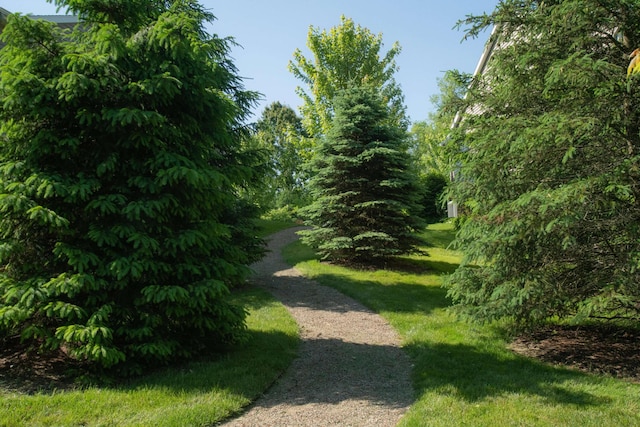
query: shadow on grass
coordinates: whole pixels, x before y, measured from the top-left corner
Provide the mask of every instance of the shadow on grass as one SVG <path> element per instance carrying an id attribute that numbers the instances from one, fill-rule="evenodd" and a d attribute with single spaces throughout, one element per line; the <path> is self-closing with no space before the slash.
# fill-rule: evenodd
<path id="1" fill-rule="evenodd" d="M 215 388 L 252 400 L 269 388 L 268 393 L 251 405 L 266 408 L 281 405 L 336 404 L 349 400 L 366 401 L 392 408 L 408 407 L 414 400 L 414 392 L 411 386 L 408 364 L 399 363 L 399 358 L 404 356 L 400 347 L 357 343 L 319 337 L 307 340 L 302 344 L 300 357 L 291 364 L 285 361 L 268 361 L 259 354 L 266 349 L 261 345 L 252 357 L 239 357 L 231 352 L 227 357 L 235 360 L 226 362 L 223 371 L 213 363 L 192 364 L 181 370 L 175 370 L 168 375 L 150 376 L 126 388 L 133 390 L 146 390 L 161 389 L 172 394 L 205 394 Z M 254 342 L 269 342 L 280 341 L 287 338 L 275 333 L 261 333 L 254 336 Z M 262 378 L 258 376 L 266 372 L 272 372 L 289 367 L 281 379 L 277 376 Z M 266 366 L 263 364 L 276 362 L 276 366 Z"/>
<path id="2" fill-rule="evenodd" d="M 403 347 L 414 361 L 414 380 L 418 396 L 430 391 L 453 394 L 466 401 L 473 402 L 510 393 L 538 396 L 556 403 L 584 406 L 608 404 L 608 400 L 564 387 L 562 383 L 575 381 L 588 382 L 590 377 L 582 373 L 546 365 L 534 360 L 504 352 L 492 353 L 474 345 L 420 342 Z M 356 281 L 344 276 L 325 274 L 316 279 L 355 298 L 375 311 L 388 311 L 396 313 L 418 313 L 426 315 L 450 305 L 443 287 L 400 283 L 386 286 L 372 281 Z"/>
<path id="3" fill-rule="evenodd" d="M 281 327 L 284 321 L 271 319 L 262 320 L 257 313 L 262 312 L 270 313 L 270 316 L 281 316 L 285 309 L 278 311 L 277 307 L 280 303 L 263 290 L 250 286 L 234 290 L 233 301 L 241 305 L 258 317 L 250 322 L 246 341 L 227 348 L 223 351 L 204 354 L 197 360 L 157 371 L 148 375 L 133 380 L 125 387 L 130 389 L 163 388 L 179 393 L 205 393 L 215 388 L 222 389 L 249 399 L 253 399 L 274 381 L 286 370 L 298 353 L 300 341 L 293 325 L 293 330 L 277 330 L 273 327 Z M 277 309 L 265 310 L 273 306 Z"/>
<path id="4" fill-rule="evenodd" d="M 448 248 L 451 244 L 455 238 L 455 231 L 447 228 L 443 229 L 439 229 L 434 226 L 432 226 L 422 233 L 420 237 L 427 243 L 426 247 L 433 247 Z"/>
<path id="5" fill-rule="evenodd" d="M 414 258 L 399 257 L 387 265 L 381 266 L 385 270 L 402 273 L 419 274 L 449 274 L 455 271 L 459 264 L 460 263 L 452 263 L 441 261 L 436 261 L 426 258 L 422 258 L 418 259 Z"/>
<path id="6" fill-rule="evenodd" d="M 538 396 L 552 403 L 586 406 L 598 406 L 610 403 L 610 399 L 594 396 L 586 392 L 572 390 L 562 384 L 589 381 L 589 377 L 583 373 L 562 368 L 550 366 L 519 356 L 503 354 L 499 356 L 470 345 L 441 343 L 435 344 L 420 343 L 405 347 L 416 362 L 414 373 L 414 380 L 419 394 L 434 391 L 453 395 L 468 402 L 474 402 L 507 394 L 518 394 Z"/>
<path id="7" fill-rule="evenodd" d="M 370 309 L 377 312 L 389 311 L 399 313 L 416 313 L 429 314 L 434 310 L 448 305 L 449 301 L 446 295 L 446 290 L 439 286 L 424 286 L 419 284 L 405 283 L 395 283 L 387 285 L 371 280 L 355 280 L 347 276 L 338 274 L 321 274 L 315 278 L 320 284 L 336 289 L 344 294 L 356 299 Z"/>
<path id="8" fill-rule="evenodd" d="M 418 395 L 436 391 L 443 394 L 450 394 L 470 403 L 510 394 L 539 397 L 552 403 L 574 405 L 580 407 L 608 405 L 611 399 L 584 392 L 569 384 L 579 382 L 585 384 L 598 381 L 580 372 L 545 365 L 537 361 L 514 355 L 506 351 L 488 352 L 484 347 L 466 344 L 418 342 L 404 347 L 414 362 L 414 382 Z M 317 282 L 331 287 L 355 299 L 376 312 L 413 313 L 428 315 L 435 311 L 449 306 L 450 302 L 446 296 L 446 290 L 440 286 L 426 286 L 421 284 L 399 283 L 385 285 L 375 280 L 356 280 L 346 274 L 333 274 L 323 273 L 314 278 Z M 427 272 L 452 273 L 459 264 L 425 259 L 404 258 L 402 265 L 394 271 L 413 273 Z M 429 230 L 428 234 L 434 247 L 445 247 L 451 243 L 454 234 L 446 230 Z"/>

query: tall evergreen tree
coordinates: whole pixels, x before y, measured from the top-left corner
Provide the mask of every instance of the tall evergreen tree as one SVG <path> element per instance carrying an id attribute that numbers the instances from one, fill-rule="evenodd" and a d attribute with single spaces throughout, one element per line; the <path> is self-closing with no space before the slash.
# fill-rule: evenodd
<path id="1" fill-rule="evenodd" d="M 498 42 L 485 74 L 477 77 L 468 96 L 469 105 L 476 113 L 466 115 L 453 141 L 460 167 L 459 177 L 449 196 L 458 202 L 467 219 L 458 236 L 458 244 L 466 253 L 465 263 L 448 279 L 449 293 L 461 311 L 479 320 L 506 318 L 529 324 L 543 321 L 550 316 L 579 318 L 591 317 L 640 320 L 640 193 L 639 78 L 626 79 L 627 57 L 640 43 L 640 5 L 637 1 L 615 0 L 514 1 L 504 0 L 493 14 L 469 19 L 472 35 L 488 25 L 498 24 Z"/>
<path id="2" fill-rule="evenodd" d="M 303 234 L 303 240 L 316 248 L 323 258 L 341 262 L 376 263 L 395 255 L 407 253 L 413 250 L 418 241 L 414 234 L 420 225 L 420 220 L 414 215 L 417 211 L 415 177 L 411 174 L 405 132 L 389 123 L 389 110 L 379 94 L 371 88 L 357 88 L 344 91 L 335 98 L 335 116 L 328 134 L 319 148 L 319 153 L 314 162 L 316 174 L 311 182 L 314 201 L 306 210 L 312 229 Z"/>
<path id="3" fill-rule="evenodd" d="M 86 0 L 58 0 L 82 18 L 82 27 L 67 33 L 51 24 L 17 15 L 11 16 L 2 36 L 7 45 L 0 53 L 1 79 L 0 216 L 0 333 L 5 336 L 18 335 L 24 340 L 48 349 L 65 348 L 74 356 L 104 367 L 118 366 L 128 370 L 194 356 L 203 349 L 233 341 L 243 334 L 245 312 L 227 301 L 229 288 L 246 278 L 247 264 L 259 257 L 259 245 L 248 226 L 252 208 L 237 202 L 236 189 L 251 180 L 250 160 L 238 150 L 241 124 L 257 96 L 245 91 L 228 54 L 231 40 L 208 36 L 202 25 L 214 18 L 195 1 L 120 0 L 105 2 Z"/>

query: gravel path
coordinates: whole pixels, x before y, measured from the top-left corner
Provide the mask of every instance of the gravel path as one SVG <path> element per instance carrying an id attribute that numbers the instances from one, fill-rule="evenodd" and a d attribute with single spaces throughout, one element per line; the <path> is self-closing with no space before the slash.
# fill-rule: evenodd
<path id="1" fill-rule="evenodd" d="M 395 426 L 413 401 L 412 385 L 410 380 L 411 364 L 407 355 L 401 350 L 399 337 L 386 321 L 357 302 L 333 289 L 303 278 L 299 272 L 286 264 L 280 254 L 282 248 L 296 239 L 299 227 L 278 232 L 270 237 L 269 252 L 261 262 L 253 266 L 255 271 L 253 281 L 270 292 L 286 306 L 299 325 L 302 342 L 299 355 L 284 375 L 244 413 L 224 425 L 229 426 L 338 426 Z"/>

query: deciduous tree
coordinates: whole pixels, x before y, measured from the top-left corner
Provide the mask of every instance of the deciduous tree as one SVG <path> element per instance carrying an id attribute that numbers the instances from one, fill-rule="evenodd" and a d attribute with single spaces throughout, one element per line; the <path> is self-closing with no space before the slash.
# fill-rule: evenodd
<path id="1" fill-rule="evenodd" d="M 308 87 L 298 87 L 297 91 L 303 100 L 302 112 L 304 126 L 310 136 L 314 137 L 326 134 L 331 125 L 334 109 L 333 100 L 338 93 L 346 89 L 364 86 L 369 86 L 379 91 L 390 108 L 390 120 L 400 127 L 406 127 L 407 121 L 405 116 L 404 97 L 400 88 L 394 80 L 394 75 L 398 68 L 394 60 L 401 50 L 397 41 L 386 53 L 382 52 L 383 43 L 381 34 L 374 35 L 369 29 L 356 25 L 352 19 L 341 16 L 341 24 L 327 31 L 314 27 L 310 27 L 307 38 L 307 46 L 314 57 L 308 59 L 299 48 L 294 53 L 294 59 L 289 64 L 290 71 Z"/>
<path id="2" fill-rule="evenodd" d="M 449 136 L 451 126 L 457 113 L 463 106 L 464 95 L 470 82 L 470 76 L 456 71 L 447 71 L 438 82 L 440 93 L 431 98 L 435 111 L 429 115 L 427 120 L 415 122 L 412 126 L 410 132 L 412 148 L 420 175 L 436 173 L 447 177 L 450 171 L 454 168 L 450 156 L 445 147 L 445 143 Z"/>
<path id="3" fill-rule="evenodd" d="M 470 76 L 456 71 L 447 71 L 443 77 L 438 82 L 440 93 L 432 97 L 431 101 L 435 108 L 435 112 L 430 113 L 427 120 L 416 122 L 412 125 L 410 133 L 411 151 L 418 177 L 422 195 L 423 217 L 429 221 L 439 221 L 446 217 L 446 209 L 442 197 L 450 175 L 456 168 L 453 158 L 446 148 L 446 142 L 450 135 L 450 129 L 458 111 L 464 104 L 464 98 L 467 87 L 470 81 Z"/>
<path id="4" fill-rule="evenodd" d="M 307 204 L 308 195 L 304 189 L 308 179 L 307 163 L 311 157 L 311 144 L 304 131 L 301 120 L 292 108 L 277 102 L 275 102 L 266 107 L 256 125 L 256 132 L 255 137 L 258 146 L 267 151 L 272 173 L 269 180 L 265 178 L 261 189 L 262 195 L 258 196 L 263 202 L 262 204 L 265 209 L 280 208 L 288 205 L 293 206 L 302 206 Z"/>

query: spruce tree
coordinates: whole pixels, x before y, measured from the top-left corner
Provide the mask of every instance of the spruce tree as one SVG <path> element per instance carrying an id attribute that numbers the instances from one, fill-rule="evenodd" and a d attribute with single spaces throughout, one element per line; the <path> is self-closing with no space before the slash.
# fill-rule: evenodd
<path id="1" fill-rule="evenodd" d="M 63 348 L 74 357 L 106 368 L 117 367 L 132 373 L 147 365 L 165 364 L 238 339 L 243 334 L 245 311 L 228 302 L 229 289 L 246 278 L 248 264 L 258 258 L 261 248 L 251 231 L 252 207 L 239 202 L 235 191 L 251 179 L 250 159 L 239 150 L 240 127 L 257 96 L 242 89 L 242 83 L 228 55 L 231 41 L 206 34 L 204 24 L 214 18 L 194 1 L 119 0 L 107 2 L 59 0 L 82 18 L 82 26 L 65 33 L 54 25 L 17 15 L 10 16 L 2 38 L 8 44 L 0 53 L 1 136 L 0 161 L 0 334 L 6 337 L 19 335 L 22 340 L 45 349 Z"/>
<path id="2" fill-rule="evenodd" d="M 389 110 L 376 90 L 371 88 L 356 88 L 343 91 L 335 99 L 335 116 L 328 134 L 321 144 L 314 163 L 315 176 L 311 181 L 313 202 L 306 210 L 308 223 L 314 227 L 303 235 L 303 240 L 318 250 L 322 257 L 336 262 L 376 264 L 395 256 L 413 251 L 418 241 L 415 234 L 421 224 L 415 214 L 418 210 L 415 178 L 410 171 L 406 133 L 391 123 Z"/>
<path id="3" fill-rule="evenodd" d="M 469 19 L 471 36 L 488 25 L 497 24 L 497 43 L 485 74 L 476 78 L 468 95 L 469 108 L 458 131 L 450 140 L 459 165 L 456 183 L 451 187 L 450 198 L 457 201 L 466 219 L 456 241 L 466 254 L 466 261 L 448 280 L 449 294 L 462 312 L 478 320 L 510 319 L 520 324 L 534 324 L 555 316 L 577 320 L 588 318 L 640 320 L 640 211 L 639 102 L 640 80 L 634 76 L 627 80 L 628 55 L 640 44 L 640 5 L 634 1 L 617 0 L 515 1 L 502 1 L 493 14 Z"/>

